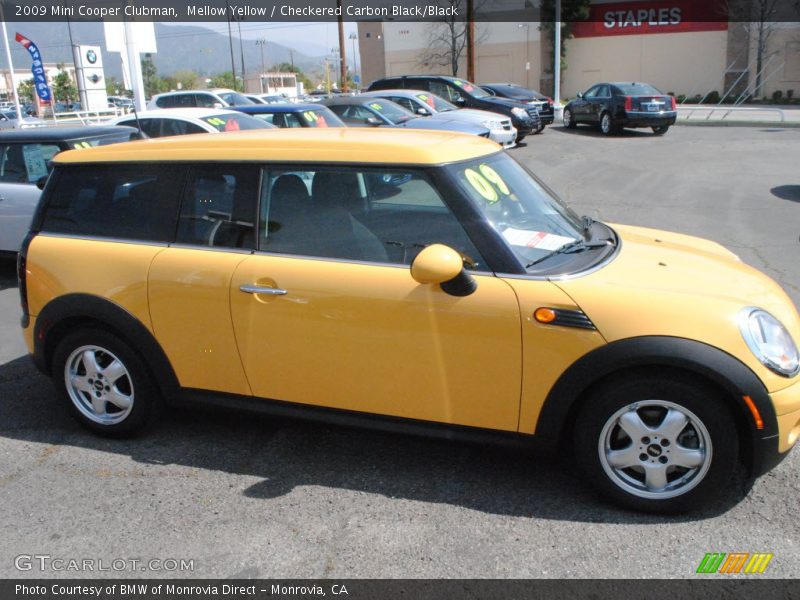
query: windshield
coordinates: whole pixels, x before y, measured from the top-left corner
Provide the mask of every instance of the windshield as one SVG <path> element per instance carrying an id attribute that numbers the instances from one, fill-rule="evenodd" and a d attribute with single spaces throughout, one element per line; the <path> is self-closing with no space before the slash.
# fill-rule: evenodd
<path id="1" fill-rule="evenodd" d="M 624 95 L 661 95 L 661 92 L 657 89 L 650 85 L 645 83 L 631 83 L 629 84 L 623 83 L 612 84 L 619 89 Z"/>
<path id="2" fill-rule="evenodd" d="M 414 96 L 431 107 L 437 112 L 445 112 L 458 109 L 458 107 L 445 100 L 439 96 L 428 93 L 419 93 Z"/>
<path id="3" fill-rule="evenodd" d="M 457 86 L 462 89 L 467 93 L 476 98 L 490 97 L 491 95 L 481 88 L 474 84 L 468 81 L 461 79 L 454 79 L 450 80 Z"/>
<path id="4" fill-rule="evenodd" d="M 234 92 L 224 92 L 218 94 L 220 98 L 226 102 L 230 106 L 245 105 L 249 105 L 256 104 L 252 100 L 241 94 Z"/>
<path id="5" fill-rule="evenodd" d="M 369 107 L 382 115 L 394 124 L 402 123 L 414 118 L 416 118 L 416 115 L 399 105 L 393 102 L 379 99 L 376 99 L 368 104 Z"/>
<path id="6" fill-rule="evenodd" d="M 214 127 L 217 131 L 222 132 L 256 129 L 273 128 L 270 124 L 250 116 L 231 112 L 233 113 L 222 113 L 214 116 L 204 117 L 201 120 Z"/>
<path id="7" fill-rule="evenodd" d="M 445 166 L 456 179 L 471 201 L 501 235 L 523 265 L 527 265 L 571 242 L 584 239 L 582 220 L 548 189 L 507 154 L 499 153 L 490 156 Z"/>

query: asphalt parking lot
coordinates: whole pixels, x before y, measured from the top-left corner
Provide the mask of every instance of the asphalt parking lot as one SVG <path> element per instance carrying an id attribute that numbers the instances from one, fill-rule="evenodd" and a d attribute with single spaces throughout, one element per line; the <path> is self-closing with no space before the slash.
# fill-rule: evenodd
<path id="1" fill-rule="evenodd" d="M 51 384 L 28 363 L 18 327 L 18 296 L 11 262 L 0 263 L 0 558 L 0 577 L 84 576 L 92 573 L 17 571 L 15 556 L 41 553 L 64 559 L 193 559 L 193 572 L 109 572 L 102 576 L 298 577 L 502 577 L 594 578 L 601 577 L 691 577 L 706 552 L 769 552 L 775 555 L 764 576 L 794 578 L 800 571 L 800 452 L 795 451 L 786 461 L 725 506 L 707 507 L 692 516 L 658 517 L 621 511 L 597 498 L 569 461 L 546 463 L 519 451 L 330 427 L 242 414 L 169 412 L 144 438 L 114 442 L 85 433 L 55 402 Z M 800 129 L 681 127 L 659 138 L 641 130 L 606 139 L 592 130 L 552 128 L 510 152 L 533 169 L 578 211 L 600 219 L 672 230 L 717 240 L 780 282 L 800 306 Z"/>

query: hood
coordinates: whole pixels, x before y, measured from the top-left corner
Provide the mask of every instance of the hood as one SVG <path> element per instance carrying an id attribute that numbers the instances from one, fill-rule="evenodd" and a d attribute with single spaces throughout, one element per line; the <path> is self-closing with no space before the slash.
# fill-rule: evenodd
<path id="1" fill-rule="evenodd" d="M 612 261 L 596 271 L 580 277 L 554 282 L 571 297 L 592 320 L 607 342 L 644 335 L 663 335 L 697 340 L 723 349 L 736 356 L 758 374 L 771 391 L 785 387 L 795 381 L 774 374 L 760 364 L 747 347 L 739 331 L 737 320 L 742 309 L 750 306 L 765 309 L 783 323 L 796 342 L 800 344 L 800 317 L 790 298 L 776 282 L 759 271 L 745 264 L 735 255 L 717 243 L 690 236 L 651 229 L 612 225 L 621 238 L 621 250 Z"/>
<path id="2" fill-rule="evenodd" d="M 477 135 L 488 133 L 488 129 L 478 124 L 441 119 L 435 116 L 429 117 L 421 117 L 409 120 L 397 126 L 413 129 L 422 129 L 443 130 Z"/>
<path id="3" fill-rule="evenodd" d="M 510 117 L 506 115 L 485 110 L 464 108 L 460 109 L 436 113 L 433 118 L 444 120 L 453 121 L 461 121 L 479 124 L 487 120 L 500 121 L 509 121 Z"/>
<path id="4" fill-rule="evenodd" d="M 522 102 L 506 98 L 502 98 L 495 96 L 489 96 L 478 100 L 485 102 L 504 107 L 509 109 L 517 107 L 520 107 L 527 110 L 527 105 Z"/>

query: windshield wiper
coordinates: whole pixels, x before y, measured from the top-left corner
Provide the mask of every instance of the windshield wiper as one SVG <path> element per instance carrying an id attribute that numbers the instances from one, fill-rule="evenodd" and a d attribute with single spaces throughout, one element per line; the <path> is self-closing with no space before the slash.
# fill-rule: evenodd
<path id="1" fill-rule="evenodd" d="M 584 233 L 588 233 L 592 226 L 595 222 L 593 218 L 587 215 L 582 215 L 581 220 Z"/>
<path id="2" fill-rule="evenodd" d="M 562 254 L 571 254 L 585 251 L 591 249 L 609 246 L 613 246 L 613 241 L 609 239 L 589 242 L 582 239 L 577 239 L 564 245 L 525 265 L 525 270 L 555 255 Z"/>

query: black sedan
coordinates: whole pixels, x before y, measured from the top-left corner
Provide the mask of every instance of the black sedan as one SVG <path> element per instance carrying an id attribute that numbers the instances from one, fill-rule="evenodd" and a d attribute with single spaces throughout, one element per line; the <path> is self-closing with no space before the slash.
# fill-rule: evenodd
<path id="1" fill-rule="evenodd" d="M 293 104 L 287 103 L 283 104 L 275 103 L 237 106 L 232 107 L 232 109 L 252 116 L 280 128 L 289 128 L 312 127 L 322 128 L 327 127 L 344 127 L 345 125 L 333 112 L 323 105 L 311 103 Z"/>
<path id="2" fill-rule="evenodd" d="M 541 132 L 546 125 L 551 125 L 554 121 L 554 107 L 552 99 L 534 90 L 530 89 L 511 83 L 491 83 L 487 84 L 480 84 L 481 88 L 497 97 L 504 98 L 523 103 L 536 108 L 538 112 L 540 120 L 540 124 L 537 132 Z"/>
<path id="3" fill-rule="evenodd" d="M 571 129 L 582 123 L 599 125 L 601 132 L 606 135 L 617 133 L 623 128 L 641 128 L 650 127 L 656 135 L 663 135 L 676 120 L 677 116 L 676 102 L 673 96 L 665 95 L 654 87 L 645 83 L 629 82 L 621 83 L 600 83 L 593 86 L 566 105 L 563 112 L 563 126 Z"/>

